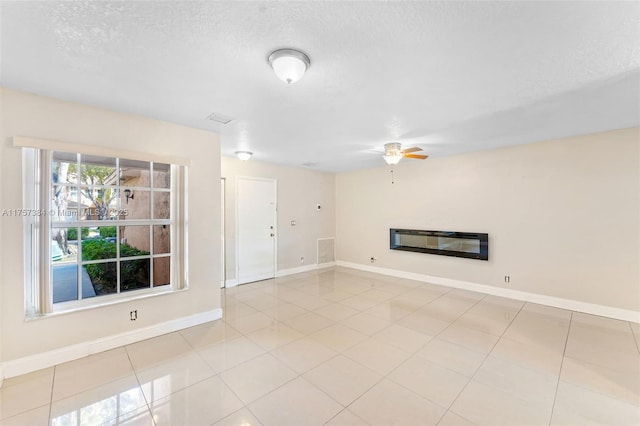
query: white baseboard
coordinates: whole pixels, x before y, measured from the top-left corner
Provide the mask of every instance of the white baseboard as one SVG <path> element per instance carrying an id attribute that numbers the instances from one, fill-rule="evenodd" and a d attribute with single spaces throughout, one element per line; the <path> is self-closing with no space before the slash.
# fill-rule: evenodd
<path id="1" fill-rule="evenodd" d="M 336 266 L 340 266 L 408 279 L 455 288 L 468 290 L 513 299 L 560 308 L 580 312 L 632 322 L 640 323 L 640 312 L 636 311 L 562 298 L 491 286 L 477 283 L 397 270 L 342 261 L 335 261 Z"/>
<path id="2" fill-rule="evenodd" d="M 329 263 L 317 264 L 311 264 L 298 267 L 280 270 L 276 271 L 276 277 L 281 277 L 294 274 L 312 271 L 315 270 L 335 266 L 337 262 L 327 262 Z"/>
<path id="3" fill-rule="evenodd" d="M 9 378 L 77 359 L 93 354 L 126 345 L 190 327 L 222 318 L 222 309 L 218 308 L 213 310 L 204 312 L 154 325 L 133 331 L 118 334 L 58 349 L 5 362 L 0 366 L 0 370 L 3 374 L 0 379 Z"/>
<path id="4" fill-rule="evenodd" d="M 238 285 L 238 280 L 235 278 L 231 279 L 229 279 L 225 280 L 225 288 L 234 287 Z"/>
<path id="5" fill-rule="evenodd" d="M 317 264 L 311 264 L 298 267 L 280 270 L 276 271 L 275 277 L 282 277 L 294 274 L 306 272 L 329 267 L 335 266 L 337 264 L 334 262 L 327 262 L 329 263 Z M 238 285 L 238 280 L 235 278 L 225 280 L 225 288 L 229 288 L 234 287 Z"/>

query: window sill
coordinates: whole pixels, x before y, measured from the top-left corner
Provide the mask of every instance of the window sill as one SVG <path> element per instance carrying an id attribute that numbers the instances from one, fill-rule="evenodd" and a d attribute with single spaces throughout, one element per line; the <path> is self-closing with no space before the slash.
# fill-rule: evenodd
<path id="1" fill-rule="evenodd" d="M 54 312 L 43 314 L 38 313 L 34 314 L 27 314 L 24 321 L 31 321 L 60 316 L 73 313 L 92 310 L 139 300 L 185 292 L 189 288 L 176 289 L 160 287 L 159 288 L 150 290 L 142 290 L 134 291 L 122 294 L 103 296 L 99 296 L 99 301 L 95 298 L 87 299 L 81 301 L 63 302 L 54 305 Z"/>

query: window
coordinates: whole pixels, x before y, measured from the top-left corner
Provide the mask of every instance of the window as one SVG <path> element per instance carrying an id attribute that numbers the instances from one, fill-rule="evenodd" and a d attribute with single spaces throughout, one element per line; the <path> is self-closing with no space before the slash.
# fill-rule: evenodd
<path id="1" fill-rule="evenodd" d="M 36 213 L 24 216 L 27 223 L 27 255 L 32 259 L 27 264 L 27 278 L 28 284 L 27 311 L 34 315 L 68 310 L 125 298 L 141 296 L 184 288 L 187 283 L 183 265 L 184 219 L 184 167 L 163 162 L 79 153 L 25 148 L 25 168 L 32 179 L 25 175 L 26 203 L 36 207 L 28 210 Z"/>

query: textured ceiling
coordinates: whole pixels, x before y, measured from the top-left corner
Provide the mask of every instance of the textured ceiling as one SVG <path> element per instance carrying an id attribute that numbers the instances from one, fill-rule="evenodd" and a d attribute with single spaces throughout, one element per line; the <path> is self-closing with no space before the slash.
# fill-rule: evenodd
<path id="1" fill-rule="evenodd" d="M 1 1 L 1 83 L 6 87 L 221 132 L 223 156 L 243 148 L 253 151 L 257 160 L 335 171 L 384 165 L 379 151 L 386 142 L 398 140 L 406 146 L 420 145 L 430 156 L 442 156 L 509 145 L 639 125 L 640 2 L 522 2 L 279 2 L 143 1 L 107 2 Z M 265 60 L 271 51 L 285 47 L 300 48 L 311 57 L 312 67 L 301 81 L 288 87 L 275 77 Z M 204 119 L 214 111 L 236 119 L 224 126 Z"/>

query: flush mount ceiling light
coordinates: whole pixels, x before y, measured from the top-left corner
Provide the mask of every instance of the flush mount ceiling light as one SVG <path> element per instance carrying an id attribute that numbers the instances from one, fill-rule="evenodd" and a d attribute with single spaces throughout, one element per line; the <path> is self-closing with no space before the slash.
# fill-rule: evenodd
<path id="1" fill-rule="evenodd" d="M 310 66 L 310 58 L 304 53 L 294 49 L 280 49 L 271 53 L 268 58 L 268 62 L 279 79 L 288 84 L 292 84 L 301 79 L 305 72 Z"/>
<path id="2" fill-rule="evenodd" d="M 250 159 L 253 154 L 252 152 L 248 151 L 236 151 L 235 154 L 238 159 L 242 161 L 246 161 Z"/>

